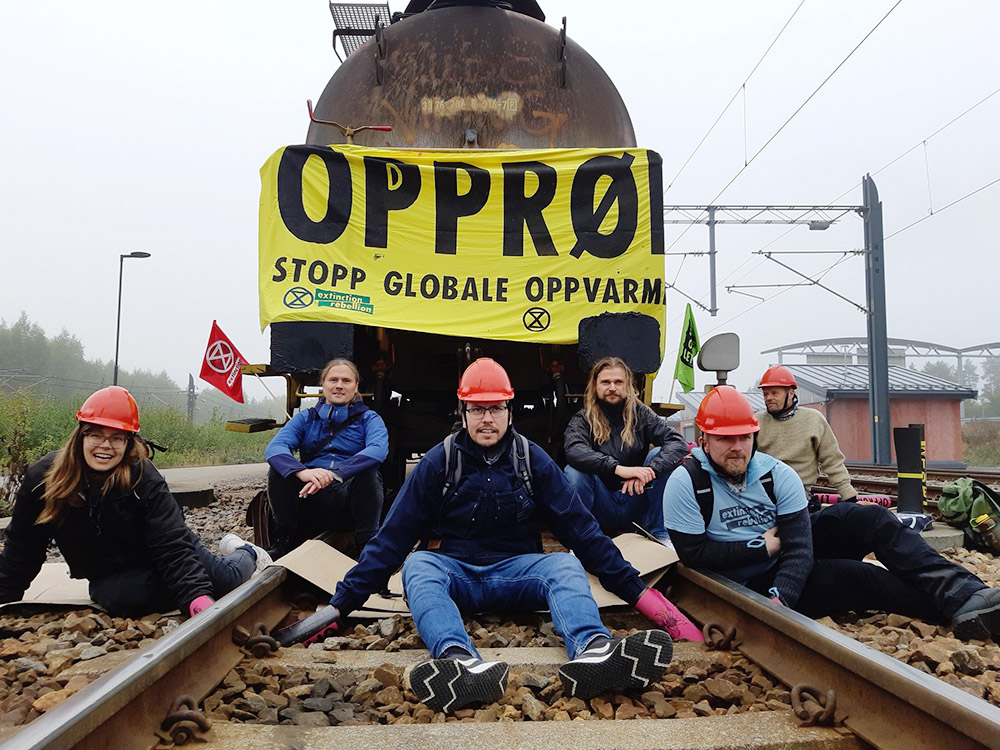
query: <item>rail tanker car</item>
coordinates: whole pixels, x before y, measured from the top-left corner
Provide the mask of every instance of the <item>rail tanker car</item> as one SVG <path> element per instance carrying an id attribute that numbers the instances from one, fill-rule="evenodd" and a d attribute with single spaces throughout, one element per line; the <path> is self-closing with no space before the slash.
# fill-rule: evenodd
<path id="1" fill-rule="evenodd" d="M 635 149 L 633 125 L 621 96 L 605 71 L 585 50 L 566 35 L 566 18 L 560 27 L 549 25 L 534 0 L 412 0 L 403 12 L 390 16 L 388 5 L 330 4 L 336 22 L 333 45 L 347 53 L 311 111 L 306 146 L 324 147 L 342 144 L 383 149 L 460 150 L 468 166 L 487 150 L 556 149 Z M 448 335 L 381 324 L 376 312 L 369 325 L 335 320 L 289 320 L 270 322 L 271 362 L 244 370 L 286 377 L 289 411 L 299 405 L 304 386 L 315 385 L 322 365 L 332 357 L 348 357 L 359 365 L 365 399 L 382 415 L 390 430 L 391 455 L 385 465 L 386 485 L 399 486 L 407 458 L 436 444 L 455 422 L 455 388 L 461 371 L 478 356 L 492 356 L 508 369 L 517 392 L 514 421 L 518 428 L 559 458 L 564 424 L 578 404 L 590 363 L 609 353 L 624 357 L 638 374 L 638 385 L 648 399 L 647 377 L 661 366 L 662 317 L 610 306 L 595 291 L 574 342 L 547 343 L 524 335 L 520 340 Z M 661 194 L 658 156 L 649 160 L 649 208 L 653 253 L 662 254 Z M 661 257 L 657 272 L 644 282 L 643 302 L 665 306 Z M 482 270 L 485 277 L 509 260 L 498 253 L 494 268 Z M 557 282 L 555 305 L 570 294 Z M 609 278 L 617 272 L 613 259 L 606 262 Z M 397 287 L 420 282 L 398 276 Z M 255 423 L 241 429 L 265 429 Z"/>

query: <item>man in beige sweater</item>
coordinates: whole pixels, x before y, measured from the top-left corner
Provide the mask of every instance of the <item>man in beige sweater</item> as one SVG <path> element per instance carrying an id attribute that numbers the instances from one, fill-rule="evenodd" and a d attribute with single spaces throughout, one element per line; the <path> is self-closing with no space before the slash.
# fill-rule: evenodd
<path id="1" fill-rule="evenodd" d="M 756 415 L 760 424 L 758 439 L 758 449 L 784 462 L 796 471 L 809 493 L 822 471 L 840 494 L 840 501 L 855 501 L 858 494 L 851 484 L 849 473 L 844 465 L 845 459 L 830 425 L 819 411 L 807 408 L 798 409 L 797 384 L 788 367 L 777 365 L 769 368 L 762 377 L 759 386 L 763 392 L 766 410 Z"/>

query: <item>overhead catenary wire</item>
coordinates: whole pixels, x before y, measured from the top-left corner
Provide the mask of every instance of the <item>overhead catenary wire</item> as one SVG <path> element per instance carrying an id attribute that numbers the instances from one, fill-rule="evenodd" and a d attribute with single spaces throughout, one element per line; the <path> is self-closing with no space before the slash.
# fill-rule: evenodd
<path id="1" fill-rule="evenodd" d="M 937 210 L 936 212 L 928 214 L 918 219 L 888 235 L 883 239 L 887 240 L 934 216 L 935 216 L 986 189 L 1000 182 L 1000 177 L 986 184 L 957 199 Z"/>
<path id="2" fill-rule="evenodd" d="M 838 64 L 754 154 L 737 172 L 716 195 L 708 204 L 714 204 L 719 198 L 743 173 L 820 91 L 875 32 L 902 2 L 902 0 L 897 1 Z M 690 229 L 692 225 L 688 225 L 665 250 L 670 251 Z"/>
<path id="3" fill-rule="evenodd" d="M 772 300 L 777 297 L 791 290 L 804 286 L 812 286 L 808 283 L 804 283 L 782 288 L 772 294 L 763 298 L 757 298 L 760 300 L 749 307 L 730 317 L 724 320 L 718 321 L 716 325 L 699 333 L 706 334 L 712 333 L 727 325 L 737 319 Z M 816 280 L 821 280 L 831 271 L 851 256 L 845 255 L 817 273 Z M 665 360 L 670 360 L 678 351 L 676 348 L 671 351 L 666 353 Z M 760 264 L 766 262 L 761 258 Z M 734 270 L 730 275 L 736 271 Z"/>
<path id="4" fill-rule="evenodd" d="M 901 4 L 903 0 L 898 0 L 864 37 L 858 43 L 848 54 L 814 90 L 770 137 L 754 154 L 728 183 L 719 192 L 712 202 L 718 199 L 759 155 L 770 145 L 785 128 L 819 92 L 874 33 L 897 7 Z"/>
<path id="5" fill-rule="evenodd" d="M 873 178 L 890 167 L 903 158 L 922 146 L 926 146 L 927 142 L 980 107 L 1000 92 L 1000 88 L 997 88 L 974 104 L 926 136 L 879 168 L 869 173 Z M 859 187 L 863 184 L 859 181 L 830 201 L 831 204 L 835 203 Z"/>
<path id="6" fill-rule="evenodd" d="M 745 93 L 746 85 L 788 27 L 806 0 L 802 0 L 748 74 L 712 124 L 690 154 L 664 189 L 664 195 L 670 188 L 698 152 L 707 139 L 740 94 L 743 93 L 744 113 L 744 146 L 746 152 L 746 98 Z"/>
<path id="7" fill-rule="evenodd" d="M 21 388 L 32 388 L 44 383 L 54 387 L 86 392 L 109 385 L 107 382 L 103 382 L 53 376 L 19 370 L 10 370 L 0 369 L 0 375 L 8 377 L 1 385 L 11 388 L 12 392 L 16 390 L 8 384 L 12 380 L 34 378 L 37 382 Z M 148 387 L 137 385 L 133 385 L 128 388 L 134 395 L 147 395 L 156 400 L 168 405 L 160 396 L 187 396 L 188 390 L 180 388 Z M 203 399 L 211 405 L 221 407 L 228 407 L 232 405 L 225 400 L 219 391 L 212 389 L 206 389 L 197 394 L 198 398 Z"/>

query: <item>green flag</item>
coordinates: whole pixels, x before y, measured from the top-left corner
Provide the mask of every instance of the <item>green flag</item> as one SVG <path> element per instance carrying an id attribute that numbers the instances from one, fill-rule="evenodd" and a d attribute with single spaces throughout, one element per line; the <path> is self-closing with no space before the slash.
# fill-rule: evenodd
<path id="1" fill-rule="evenodd" d="M 681 384 L 685 393 L 693 390 L 695 386 L 694 375 L 694 360 L 700 349 L 700 344 L 691 306 L 689 302 L 686 307 L 677 361 L 673 377 Z"/>

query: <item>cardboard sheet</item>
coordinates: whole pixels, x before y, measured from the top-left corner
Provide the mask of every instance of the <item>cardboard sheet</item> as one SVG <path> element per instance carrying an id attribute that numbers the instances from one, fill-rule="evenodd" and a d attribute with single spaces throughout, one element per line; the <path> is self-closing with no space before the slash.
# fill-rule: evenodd
<path id="1" fill-rule="evenodd" d="M 332 595 L 337 585 L 348 571 L 356 564 L 354 560 L 319 540 L 310 540 L 276 562 Z M 672 549 L 637 534 L 623 534 L 613 540 L 624 556 L 638 571 L 643 581 L 650 586 L 654 585 L 678 558 Z M 402 597 L 403 592 L 401 575 L 398 571 L 390 578 L 388 589 L 390 596 L 371 595 L 362 609 L 352 614 L 356 617 L 383 617 L 387 614 L 410 614 Z M 588 574 L 592 593 L 600 608 L 625 604 L 622 600 L 604 589 L 594 576 Z"/>
<path id="2" fill-rule="evenodd" d="M 89 582 L 84 579 L 73 579 L 69 577 L 69 569 L 67 563 L 44 563 L 40 572 L 24 595 L 22 602 L 64 605 L 100 608 L 89 598 Z M 18 602 L 13 602 L 0 608 L 14 607 Z"/>

